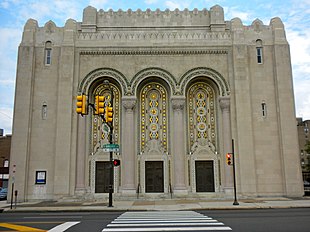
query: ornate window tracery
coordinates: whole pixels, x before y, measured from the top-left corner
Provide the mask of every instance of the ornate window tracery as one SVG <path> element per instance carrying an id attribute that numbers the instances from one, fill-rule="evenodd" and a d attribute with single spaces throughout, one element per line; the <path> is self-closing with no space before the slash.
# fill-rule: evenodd
<path id="1" fill-rule="evenodd" d="M 168 150 L 168 144 L 167 127 L 168 121 L 167 112 L 168 106 L 166 89 L 162 85 L 158 83 L 152 83 L 145 85 L 141 91 L 141 97 L 140 95 L 141 103 L 141 107 L 140 105 L 141 113 L 140 129 L 141 131 L 141 149 L 143 152 L 148 141 L 153 140 L 158 140 L 161 144 L 162 148 L 166 151 Z"/>
<path id="2" fill-rule="evenodd" d="M 113 84 L 109 83 L 111 88 L 107 88 L 106 85 L 102 84 L 98 85 L 94 90 L 93 92 L 93 96 L 99 95 L 101 96 L 105 96 L 105 103 L 109 106 L 113 105 L 113 137 L 114 143 L 120 144 L 119 143 L 119 138 L 120 140 L 119 132 L 120 124 L 119 126 L 120 104 L 120 92 L 118 88 Z M 105 144 L 109 143 L 108 138 L 109 132 L 109 128 L 104 122 L 103 124 L 103 120 L 100 116 L 96 115 L 92 115 L 92 148 L 94 152 L 103 144 Z M 111 98 L 111 89 L 113 92 L 113 103 L 112 105 Z"/>
<path id="3" fill-rule="evenodd" d="M 187 96 L 188 102 L 188 116 L 189 122 L 188 120 L 189 134 L 189 142 L 190 148 L 200 139 L 205 139 L 209 141 L 215 146 L 216 140 L 216 124 L 215 119 L 216 121 L 215 108 L 215 94 L 213 88 L 206 83 L 200 82 L 194 84 L 189 88 Z"/>

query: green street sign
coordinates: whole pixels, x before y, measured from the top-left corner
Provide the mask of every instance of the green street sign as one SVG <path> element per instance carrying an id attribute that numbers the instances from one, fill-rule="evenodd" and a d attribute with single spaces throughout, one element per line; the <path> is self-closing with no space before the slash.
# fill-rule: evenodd
<path id="1" fill-rule="evenodd" d="M 104 144 L 102 147 L 103 151 L 106 152 L 119 152 L 119 144 Z"/>
<path id="2" fill-rule="evenodd" d="M 119 148 L 119 144 L 105 144 L 101 147 L 104 148 Z"/>

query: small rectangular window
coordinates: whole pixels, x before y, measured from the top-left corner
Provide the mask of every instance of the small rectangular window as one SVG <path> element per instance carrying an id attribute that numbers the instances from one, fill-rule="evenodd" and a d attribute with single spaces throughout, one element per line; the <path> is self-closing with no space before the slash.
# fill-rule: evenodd
<path id="1" fill-rule="evenodd" d="M 261 105 L 262 109 L 262 116 L 265 117 L 267 116 L 267 112 L 266 103 L 262 103 Z"/>
<path id="2" fill-rule="evenodd" d="M 256 48 L 257 56 L 257 62 L 258 64 L 262 64 L 263 63 L 262 54 L 262 47 L 258 47 Z"/>
<path id="3" fill-rule="evenodd" d="M 46 49 L 45 52 L 45 63 L 46 65 L 50 65 L 51 63 L 51 49 Z"/>

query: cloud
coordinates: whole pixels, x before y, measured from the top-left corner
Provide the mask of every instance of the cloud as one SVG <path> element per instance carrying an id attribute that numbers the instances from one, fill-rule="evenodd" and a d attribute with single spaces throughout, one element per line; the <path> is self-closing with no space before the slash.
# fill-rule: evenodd
<path id="1" fill-rule="evenodd" d="M 253 19 L 249 10 L 245 11 L 238 10 L 243 8 L 235 7 L 224 7 L 225 17 L 226 18 L 230 20 L 230 19 L 238 17 L 239 18 L 240 18 L 244 23 L 249 24 L 251 19 L 252 21 Z"/>
<path id="2" fill-rule="evenodd" d="M 5 134 L 12 134 L 12 130 L 13 114 L 13 109 L 11 108 L 0 108 L 0 128 L 3 129 Z"/>
<path id="3" fill-rule="evenodd" d="M 148 4 L 153 4 L 158 2 L 158 0 L 145 0 L 145 3 Z"/>
<path id="4" fill-rule="evenodd" d="M 310 21 L 308 8 L 306 8 L 310 6 L 310 1 L 303 1 L 303 5 L 301 3 L 302 1 L 297 1 L 292 5 L 292 9 L 289 14 L 285 15 L 283 14 L 284 18 L 283 22 L 284 22 L 286 29 L 286 33 L 287 39 L 290 45 L 291 60 L 293 69 L 294 93 L 295 97 L 296 113 L 297 116 L 301 117 L 305 120 L 310 118 L 310 51 L 310 39 L 309 41 L 310 33 L 308 27 Z"/>
<path id="5" fill-rule="evenodd" d="M 17 52 L 18 46 L 21 40 L 21 29 L 17 28 L 0 28 L 0 52 L 1 56 L 0 63 L 0 87 L 4 86 L 2 85 L 13 84 L 14 87 L 16 72 L 16 64 Z"/>
<path id="6" fill-rule="evenodd" d="M 89 6 L 90 5 L 98 9 L 104 9 L 106 4 L 108 3 L 108 0 L 90 0 Z"/>
<path id="7" fill-rule="evenodd" d="M 2 0 L 4 1 L 0 2 L 0 7 L 5 8 L 3 9 L 7 9 L 9 8 L 13 5 L 15 5 L 19 3 L 21 1 L 19 0 Z"/>
<path id="8" fill-rule="evenodd" d="M 163 4 L 171 10 L 175 10 L 177 8 L 180 10 L 184 10 L 186 8 L 190 8 L 188 7 L 192 4 L 191 3 L 190 1 L 167 1 Z"/>

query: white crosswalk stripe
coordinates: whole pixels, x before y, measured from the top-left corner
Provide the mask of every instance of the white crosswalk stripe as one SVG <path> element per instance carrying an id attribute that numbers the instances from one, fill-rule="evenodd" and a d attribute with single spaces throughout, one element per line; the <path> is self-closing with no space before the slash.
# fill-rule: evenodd
<path id="1" fill-rule="evenodd" d="M 156 211 L 152 212 L 126 212 L 121 215 L 109 224 L 101 232 L 112 232 L 133 231 L 137 232 L 144 231 L 231 231 L 231 228 L 218 221 L 214 219 L 193 211 Z"/>

